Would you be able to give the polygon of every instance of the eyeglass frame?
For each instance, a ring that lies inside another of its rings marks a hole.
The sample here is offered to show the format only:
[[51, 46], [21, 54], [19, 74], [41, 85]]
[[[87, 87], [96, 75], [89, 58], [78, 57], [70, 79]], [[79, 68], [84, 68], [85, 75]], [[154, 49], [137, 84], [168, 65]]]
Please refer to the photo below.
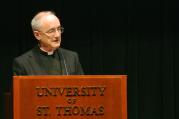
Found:
[[63, 33], [64, 31], [64, 27], [60, 26], [56, 28], [52, 28], [50, 29], [45, 32], [43, 32], [39, 30], [38, 31], [50, 37], [51, 36], [55, 35], [56, 31]]

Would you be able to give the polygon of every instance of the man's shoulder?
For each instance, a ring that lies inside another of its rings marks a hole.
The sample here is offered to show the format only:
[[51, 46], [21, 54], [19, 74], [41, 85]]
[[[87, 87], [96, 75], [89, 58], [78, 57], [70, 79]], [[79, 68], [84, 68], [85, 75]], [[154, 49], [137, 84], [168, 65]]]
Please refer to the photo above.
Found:
[[75, 51], [63, 48], [59, 48], [58, 51], [59, 52], [64, 53], [62, 54], [67, 54], [76, 55], [78, 53]]
[[[32, 57], [35, 51], [36, 52], [35, 50], [34, 52], [35, 48], [34, 48], [33, 48], [29, 50], [19, 56], [14, 59], [17, 60], [22, 60], [29, 59], [29, 57]], [[66, 56], [67, 55], [76, 55], [79, 54], [75, 51], [68, 49], [62, 48], [58, 48], [58, 52], [59, 52]]]
[[19, 56], [15, 57], [16, 60], [23, 60], [29, 58], [31, 55], [32, 57], [33, 51], [33, 49], [31, 49], [27, 51]]

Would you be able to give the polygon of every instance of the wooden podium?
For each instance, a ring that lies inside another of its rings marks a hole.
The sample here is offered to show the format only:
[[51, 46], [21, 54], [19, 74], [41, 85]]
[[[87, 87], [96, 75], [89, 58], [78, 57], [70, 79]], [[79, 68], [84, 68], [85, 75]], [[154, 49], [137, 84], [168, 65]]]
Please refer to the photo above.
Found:
[[77, 75], [75, 76], [13, 76], [13, 119], [127, 119], [127, 75]]

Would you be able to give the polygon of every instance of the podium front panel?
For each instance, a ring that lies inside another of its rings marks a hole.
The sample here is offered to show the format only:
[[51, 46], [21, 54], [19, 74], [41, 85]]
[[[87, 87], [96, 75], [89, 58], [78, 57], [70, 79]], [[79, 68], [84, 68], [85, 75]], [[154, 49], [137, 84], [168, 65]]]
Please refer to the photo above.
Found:
[[127, 82], [126, 84], [127, 76], [125, 75], [82, 75], [78, 76], [13, 76], [13, 102], [14, 108], [13, 112], [14, 119], [127, 119]]

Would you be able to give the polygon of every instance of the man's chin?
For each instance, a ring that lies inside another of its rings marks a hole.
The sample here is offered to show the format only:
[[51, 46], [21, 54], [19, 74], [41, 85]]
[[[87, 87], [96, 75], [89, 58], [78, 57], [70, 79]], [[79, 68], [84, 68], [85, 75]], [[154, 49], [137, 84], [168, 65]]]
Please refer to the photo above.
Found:
[[60, 46], [60, 44], [56, 45], [54, 45], [51, 47], [55, 50], [59, 48]]

